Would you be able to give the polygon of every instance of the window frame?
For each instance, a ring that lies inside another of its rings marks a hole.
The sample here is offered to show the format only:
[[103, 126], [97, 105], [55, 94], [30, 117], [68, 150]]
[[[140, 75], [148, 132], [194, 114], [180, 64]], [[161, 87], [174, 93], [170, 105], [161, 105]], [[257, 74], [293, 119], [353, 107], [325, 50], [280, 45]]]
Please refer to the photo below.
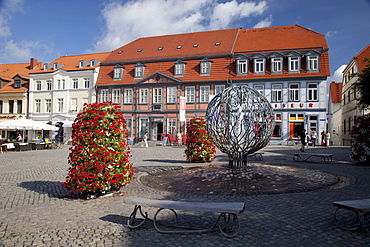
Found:
[[124, 104], [132, 104], [133, 102], [133, 89], [131, 88], [125, 88], [124, 91]]
[[136, 79], [141, 78], [143, 78], [144, 74], [144, 72], [145, 66], [143, 64], [139, 63], [138, 62], [135, 66], [135, 74], [134, 78]]
[[[253, 86], [254, 90], [255, 90], [260, 93], [260, 94], [264, 96], [265, 94], [265, 89], [264, 85], [260, 84], [257, 84]], [[258, 89], [258, 87], [261, 87], [261, 89]]]
[[14, 88], [21, 88], [21, 80], [19, 79], [15, 79], [14, 82]]
[[[186, 85], [185, 90], [186, 103], [195, 103], [195, 95], [196, 97], [195, 90], [195, 86], [187, 86]], [[192, 92], [189, 92], [190, 91]]]
[[177, 99], [177, 88], [175, 87], [167, 87], [167, 103], [176, 103]]
[[162, 103], [163, 95], [163, 91], [162, 87], [154, 87], [153, 90], [153, 104], [160, 104]]
[[139, 104], [148, 104], [149, 102], [149, 89], [147, 88], [140, 88], [139, 91]]
[[237, 59], [237, 75], [247, 75], [248, 73], [248, 61], [249, 63], [248, 59]]
[[51, 113], [52, 111], [52, 104], [51, 99], [45, 99], [45, 112], [47, 113]]
[[118, 104], [120, 104], [120, 89], [112, 89], [112, 102]]
[[78, 79], [72, 79], [72, 85], [73, 89], [78, 89]]
[[298, 56], [291, 56], [293, 57], [288, 57], [288, 69], [289, 73], [299, 73], [300, 71], [300, 57]]
[[[300, 87], [299, 83], [290, 83], [289, 86], [289, 101], [292, 102], [296, 102], [300, 101]], [[295, 86], [293, 85], [297, 85], [297, 88], [292, 88], [292, 86]]]
[[57, 98], [57, 107], [58, 105], [57, 112], [61, 113], [62, 111], [63, 113], [64, 107], [64, 99], [62, 98]]
[[[307, 83], [307, 101], [318, 101], [319, 99], [318, 94], [319, 96], [319, 90], [318, 83]], [[316, 87], [312, 89], [310, 89], [310, 85], [315, 85]]]
[[108, 94], [109, 96], [109, 90], [107, 89], [101, 89], [100, 92], [100, 99], [101, 103], [108, 101], [109, 99]]
[[41, 113], [41, 99], [35, 99], [35, 113]]
[[52, 89], [52, 80], [47, 80], [46, 83], [47, 91], [51, 91]]
[[204, 59], [200, 61], [200, 75], [202, 76], [206, 76], [211, 74], [211, 61], [207, 59]]
[[90, 88], [90, 78], [84, 78], [84, 88], [86, 89]]
[[185, 62], [184, 62], [180, 60], [179, 60], [175, 62], [174, 67], [174, 76], [179, 77], [180, 77], [184, 76], [185, 70]]
[[254, 61], [254, 74], [265, 74], [265, 66], [266, 68], [265, 63], [266, 59], [264, 58], [255, 58]]
[[41, 81], [36, 81], [36, 86], [35, 91], [41, 91]]
[[[283, 58], [281, 57], [273, 57], [275, 58], [271, 58], [271, 73], [278, 74], [278, 73], [282, 73], [283, 63]], [[279, 69], [276, 69], [276, 67], [279, 67]]]
[[319, 72], [319, 56], [317, 55], [308, 55], [306, 56], [307, 64], [307, 72]]
[[215, 95], [216, 95], [221, 92], [225, 89], [225, 85], [215, 85]]
[[118, 64], [115, 67], [114, 65], [113, 72], [113, 79], [116, 80], [120, 80], [122, 79], [124, 67]]
[[[272, 84], [271, 93], [271, 102], [282, 102], [282, 97], [283, 85], [281, 84]], [[279, 88], [275, 87], [278, 86], [279, 86]]]
[[209, 101], [210, 90], [210, 86], [200, 86], [200, 103], [208, 103]]

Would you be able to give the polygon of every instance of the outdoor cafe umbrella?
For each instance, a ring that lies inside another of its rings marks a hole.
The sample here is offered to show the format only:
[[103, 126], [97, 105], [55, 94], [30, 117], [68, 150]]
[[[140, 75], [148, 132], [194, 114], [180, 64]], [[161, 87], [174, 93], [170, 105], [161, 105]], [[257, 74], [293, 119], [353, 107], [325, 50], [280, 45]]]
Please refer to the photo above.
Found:
[[52, 125], [51, 125], [37, 121], [35, 121], [28, 119], [20, 119], [16, 120], [12, 120], [0, 123], [0, 129], [7, 130], [58, 130], [59, 128]]

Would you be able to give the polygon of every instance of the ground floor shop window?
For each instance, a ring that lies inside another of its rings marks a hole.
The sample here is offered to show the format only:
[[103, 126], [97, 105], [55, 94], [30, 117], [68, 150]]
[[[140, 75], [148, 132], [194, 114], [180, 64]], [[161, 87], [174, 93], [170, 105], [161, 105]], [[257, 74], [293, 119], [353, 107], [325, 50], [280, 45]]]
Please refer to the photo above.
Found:
[[304, 127], [304, 115], [302, 114], [289, 114], [289, 135], [291, 138], [296, 137], [294, 138], [299, 138], [300, 137], [300, 133], [303, 131]]
[[148, 132], [148, 119], [140, 119], [140, 129], [139, 138], [141, 138], [145, 135], [144, 134]]
[[282, 119], [281, 114], [275, 114], [275, 125], [274, 130], [272, 136], [273, 137], [280, 137], [282, 136], [281, 132], [282, 134]]

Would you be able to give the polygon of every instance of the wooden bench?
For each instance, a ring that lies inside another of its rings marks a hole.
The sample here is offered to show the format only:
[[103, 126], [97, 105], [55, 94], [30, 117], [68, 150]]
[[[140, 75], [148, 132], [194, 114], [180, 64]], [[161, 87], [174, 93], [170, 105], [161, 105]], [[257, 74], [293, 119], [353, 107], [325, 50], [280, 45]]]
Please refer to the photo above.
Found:
[[[237, 235], [240, 225], [237, 214], [243, 213], [245, 206], [245, 202], [190, 202], [182, 201], [160, 200], [133, 197], [125, 199], [125, 203], [135, 205], [134, 209], [129, 218], [127, 223], [129, 228], [137, 228], [143, 225], [148, 218], [147, 212], [143, 213], [142, 207], [152, 207], [159, 208], [155, 214], [153, 219], [153, 223], [156, 230], [161, 233], [200, 233], [213, 231], [217, 226], [222, 234], [227, 237], [233, 237]], [[191, 229], [184, 227], [178, 225], [178, 216], [175, 210], [213, 212], [220, 213], [216, 222], [208, 229]], [[161, 211], [166, 209], [172, 211], [176, 218], [176, 225], [170, 227], [185, 228], [187, 230], [164, 230], [159, 228], [157, 217]], [[139, 212], [144, 219], [137, 221], [137, 213]]]
[[299, 153], [292, 153], [293, 157], [293, 160], [297, 162], [303, 161], [307, 161], [312, 157], [320, 157], [324, 162], [328, 164], [332, 162], [332, 158], [333, 154], [328, 154], [310, 153], [303, 152]]
[[360, 199], [362, 200], [357, 200], [341, 201], [333, 202], [333, 206], [337, 207], [334, 213], [334, 220], [338, 227], [345, 230], [354, 231], [361, 229], [363, 229], [370, 233], [370, 199]]

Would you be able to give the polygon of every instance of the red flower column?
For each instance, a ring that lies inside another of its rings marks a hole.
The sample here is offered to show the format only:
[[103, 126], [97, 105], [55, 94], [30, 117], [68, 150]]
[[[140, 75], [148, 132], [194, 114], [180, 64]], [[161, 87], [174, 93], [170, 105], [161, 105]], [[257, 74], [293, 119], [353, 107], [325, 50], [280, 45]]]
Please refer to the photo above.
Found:
[[187, 136], [185, 153], [186, 155], [186, 159], [191, 162], [210, 162], [214, 160], [216, 156], [215, 155], [216, 151], [215, 146], [212, 141], [209, 137], [206, 128], [205, 120], [201, 118], [195, 118], [190, 120], [190, 124], [187, 128]]
[[129, 161], [130, 154], [128, 143], [128, 135], [123, 115], [119, 111], [119, 106], [110, 102], [94, 103], [85, 105], [83, 112], [78, 114], [72, 126], [72, 146], [69, 153], [68, 160], [70, 167], [64, 186], [73, 194], [82, 195], [85, 197], [93, 197], [120, 190], [122, 186], [127, 185], [134, 177], [134, 173], [132, 165]]
[[370, 114], [362, 116], [358, 117], [357, 117], [351, 131], [351, 149], [350, 151], [351, 159], [358, 163], [365, 163], [370, 161]]

